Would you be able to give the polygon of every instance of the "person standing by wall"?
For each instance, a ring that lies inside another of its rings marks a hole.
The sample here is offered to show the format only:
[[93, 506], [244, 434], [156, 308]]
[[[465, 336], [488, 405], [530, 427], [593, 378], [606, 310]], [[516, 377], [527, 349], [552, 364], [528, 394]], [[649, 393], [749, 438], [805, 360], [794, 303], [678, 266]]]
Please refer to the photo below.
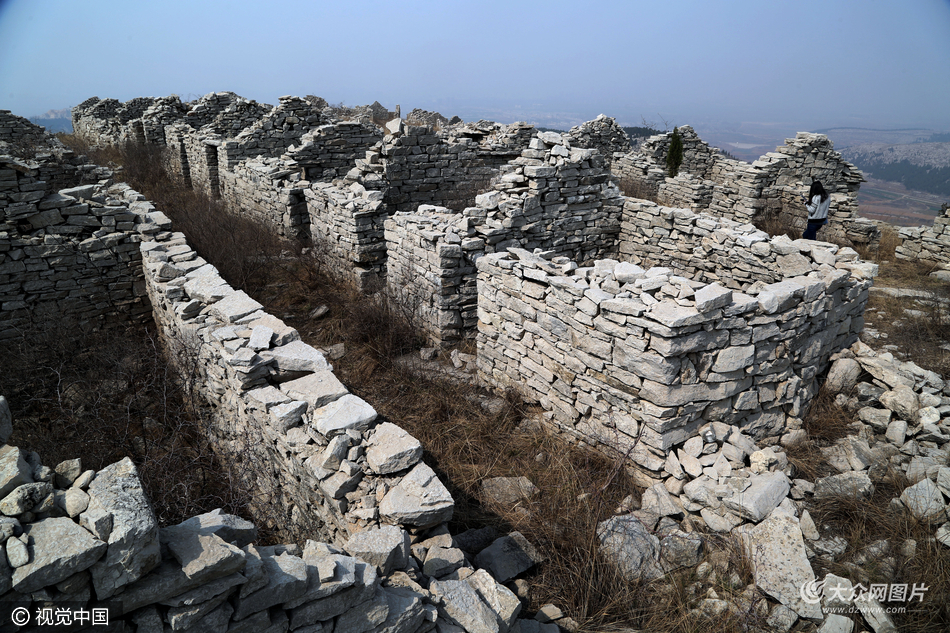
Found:
[[806, 205], [808, 213], [807, 227], [802, 236], [802, 239], [815, 240], [818, 229], [822, 226], [827, 223], [827, 217], [830, 205], [830, 197], [820, 181], [816, 180], [811, 184]]

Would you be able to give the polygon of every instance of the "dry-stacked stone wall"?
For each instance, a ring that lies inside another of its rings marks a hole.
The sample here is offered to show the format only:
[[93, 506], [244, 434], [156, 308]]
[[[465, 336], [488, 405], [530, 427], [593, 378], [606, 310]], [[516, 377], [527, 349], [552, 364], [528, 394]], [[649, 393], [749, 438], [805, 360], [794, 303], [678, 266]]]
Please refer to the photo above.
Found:
[[123, 103], [115, 99], [101, 100], [97, 97], [88, 99], [72, 109], [71, 116], [74, 134], [101, 143], [116, 145], [129, 141], [144, 141], [144, 132], [141, 119], [144, 113], [157, 99], [150, 97], [135, 98]]
[[165, 137], [169, 150], [169, 165], [176, 173], [180, 173], [192, 187], [215, 197], [220, 196], [219, 163], [218, 150], [224, 140], [235, 137], [273, 110], [272, 106], [245, 99], [231, 92], [219, 92], [206, 95], [193, 104], [180, 122], [165, 126]]
[[608, 166], [612, 163], [615, 153], [628, 154], [632, 151], [632, 145], [629, 137], [615, 119], [601, 114], [594, 120], [585, 122], [578, 126], [572, 127], [566, 135], [574, 147], [598, 150], [604, 158]]
[[[282, 507], [290, 524], [339, 543], [355, 532], [389, 524], [400, 524], [411, 530], [424, 529], [450, 519], [455, 502], [430, 468], [420, 461], [422, 445], [394, 424], [381, 422], [371, 405], [350, 393], [335, 376], [323, 353], [302, 342], [297, 331], [263, 310], [257, 301], [227, 285], [214, 267], [203, 260], [164, 222], [141, 245], [147, 291], [161, 335], [185, 371], [198, 371], [197, 389], [214, 409], [214, 433], [217, 447], [230, 457], [254, 464], [253, 483], [261, 493], [254, 506], [268, 514]], [[120, 184], [111, 191], [133, 202], [143, 197]]]
[[[760, 438], [781, 435], [787, 415], [798, 416], [818, 390], [817, 376], [827, 368], [830, 355], [858, 340], [871, 281], [853, 276], [848, 268], [839, 268], [834, 246], [763, 239], [762, 246], [794, 256], [805, 264], [800, 272], [773, 283], [756, 282], [741, 292], [681, 275], [669, 267], [644, 268], [615, 260], [597, 260], [592, 267], [578, 268], [570, 259], [516, 249], [478, 258], [478, 373], [481, 379], [499, 389], [514, 388], [549, 411], [546, 418], [559, 429], [586, 442], [618, 450], [648, 470], [662, 471], [670, 448], [692, 437], [705, 422], [721, 420]], [[728, 266], [717, 271], [721, 279], [729, 275]]]
[[322, 118], [319, 110], [305, 100], [292, 96], [284, 96], [279, 98], [279, 104], [264, 116], [256, 120], [253, 124], [223, 141], [218, 149], [218, 163], [224, 170], [232, 169], [243, 160], [260, 156], [267, 158], [280, 156], [292, 145], [300, 141], [302, 136], [322, 123]]
[[353, 121], [344, 121], [320, 126], [302, 136], [298, 144], [287, 149], [286, 156], [292, 159], [300, 166], [302, 175], [306, 180], [329, 182], [335, 179], [344, 177], [354, 167], [356, 159], [363, 159], [371, 148], [382, 140], [382, 132], [377, 126]]
[[386, 281], [388, 293], [413, 314], [432, 340], [444, 346], [475, 335], [477, 298], [474, 261], [486, 252], [502, 251], [509, 247], [543, 248], [557, 254], [589, 258], [602, 257], [616, 249], [622, 203], [618, 190], [612, 185], [602, 157], [596, 150], [571, 148], [569, 141], [557, 133], [541, 132], [517, 158], [509, 162], [494, 191], [478, 195], [474, 207], [468, 207], [459, 215], [446, 208], [422, 205], [414, 212], [398, 212], [386, 221], [385, 235], [387, 258]]
[[898, 230], [898, 235], [901, 241], [895, 252], [897, 258], [910, 260], [950, 264], [950, 204], [944, 204], [941, 209], [941, 213], [934, 221], [933, 226], [903, 227]]
[[294, 237], [307, 235], [307, 205], [303, 193], [308, 183], [301, 182], [299, 170], [294, 162], [273, 158], [258, 157], [240, 162], [229, 170], [219, 170], [222, 198], [232, 205], [232, 209], [247, 213], [256, 220], [270, 227], [280, 235]]
[[800, 250], [810, 250], [813, 258], [823, 258], [821, 262], [850, 270], [860, 278], [872, 278], [877, 272], [876, 265], [858, 260], [858, 255], [852, 248], [842, 248], [826, 242], [797, 240], [790, 246], [791, 241], [783, 235], [769, 241], [768, 235], [749, 224], [742, 224], [726, 218], [694, 213], [688, 210], [664, 207], [651, 202], [633, 198], [624, 198], [624, 211], [618, 249], [618, 259], [645, 267], [662, 266], [673, 268], [678, 274], [710, 283], [718, 282], [732, 289], [746, 289], [755, 282], [776, 282], [784, 277], [807, 274], [812, 266], [809, 260], [800, 254]]
[[477, 124], [451, 128], [442, 132], [435, 132], [429, 127], [406, 125], [397, 120], [387, 125], [389, 134], [361, 160], [356, 162], [356, 170], [349, 177], [357, 179], [368, 188], [384, 190], [389, 211], [412, 211], [421, 204], [429, 204], [451, 208], [458, 211], [473, 204], [476, 195], [491, 188], [491, 183], [508, 161], [519, 156], [533, 134], [533, 127], [519, 122], [506, 126]]
[[166, 146], [165, 133], [165, 127], [183, 119], [188, 110], [177, 95], [172, 95], [167, 97], [157, 98], [151, 106], [146, 109], [142, 116], [143, 141], [147, 144]]
[[97, 194], [93, 184], [56, 191], [55, 187], [82, 176], [97, 178], [110, 176], [106, 170], [75, 164], [48, 155], [42, 161], [24, 161], [0, 155], [0, 339], [22, 336], [37, 319], [61, 319], [83, 325], [100, 325], [106, 320], [140, 319], [149, 311], [143, 300], [144, 291], [138, 247], [137, 214], [124, 201]]
[[0, 110], [0, 153], [7, 153], [3, 150], [5, 145], [15, 148], [30, 148], [44, 143], [46, 138], [45, 128], [34, 124], [27, 119], [14, 115], [8, 110]]
[[671, 134], [656, 135], [644, 142], [639, 151], [617, 158], [613, 168], [628, 195], [653, 200], [664, 205], [703, 211], [747, 223], [771, 215], [797, 230], [804, 230], [807, 217], [803, 197], [813, 180], [820, 180], [832, 196], [829, 224], [822, 230], [822, 238], [874, 246], [879, 238], [879, 232], [873, 223], [857, 216], [857, 191], [864, 178], [860, 171], [842, 158], [825, 135], [802, 133], [750, 164], [726, 158], [699, 138], [690, 126], [679, 127], [684, 149], [684, 158], [677, 177], [669, 178], [665, 167]]
[[477, 290], [475, 262], [485, 251], [485, 240], [478, 235], [471, 219], [444, 208], [421, 205], [416, 213], [400, 212], [385, 221], [385, 236], [387, 251], [386, 291], [392, 299], [409, 310], [415, 322], [424, 329], [431, 340], [442, 346], [458, 343], [461, 339], [474, 337], [477, 320]]
[[[530, 566], [538, 556], [519, 533], [501, 537], [487, 547], [473, 539], [457, 543], [443, 524], [418, 535], [397, 524], [365, 530], [337, 543], [302, 538], [301, 544], [260, 545], [255, 524], [217, 509], [162, 527], [144, 491], [135, 463], [128, 457], [98, 470], [86, 469], [80, 457], [45, 466], [38, 454], [7, 444], [15, 423], [6, 399], [0, 394], [0, 463], [4, 475], [0, 497], [4, 526], [0, 534], [0, 626], [5, 630], [105, 630], [118, 632], [247, 633], [424, 633], [435, 630], [467, 630], [491, 633], [558, 633], [557, 625], [518, 619], [523, 604], [502, 582]], [[476, 556], [481, 569], [476, 570], [468, 560]]]
[[345, 187], [332, 183], [316, 182], [303, 190], [309, 219], [309, 232], [329, 272], [340, 278], [350, 281], [362, 292], [371, 292], [379, 289], [386, 274], [387, 247], [384, 235], [384, 223], [389, 213], [383, 200], [384, 194], [380, 191], [367, 189], [356, 181]]
[[475, 222], [477, 233], [485, 239], [487, 253], [513, 246], [529, 249], [541, 248], [582, 261], [605, 256], [616, 248], [623, 202], [619, 191], [612, 183], [602, 155], [597, 150], [572, 148], [569, 140], [554, 132], [539, 132], [519, 157], [511, 161], [493, 191], [477, 197], [475, 207], [468, 208], [463, 212]]

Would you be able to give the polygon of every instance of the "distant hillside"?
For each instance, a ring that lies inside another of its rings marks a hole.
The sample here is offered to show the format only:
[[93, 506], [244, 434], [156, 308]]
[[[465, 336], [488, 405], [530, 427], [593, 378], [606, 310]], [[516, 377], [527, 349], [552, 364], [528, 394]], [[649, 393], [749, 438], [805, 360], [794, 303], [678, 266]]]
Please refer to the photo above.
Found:
[[47, 132], [53, 134], [60, 132], [72, 133], [71, 112], [70, 108], [62, 109], [51, 109], [44, 114], [28, 117], [32, 123], [45, 127]]
[[887, 130], [863, 128], [835, 127], [831, 128], [813, 130], [813, 132], [827, 135], [833, 142], [836, 150], [840, 151], [845, 148], [849, 148], [857, 145], [874, 144], [909, 144], [929, 140], [934, 133], [933, 129], [915, 128], [897, 129]]
[[59, 132], [73, 133], [71, 118], [52, 118], [30, 117], [30, 121], [35, 124], [45, 127], [47, 132], [53, 134]]
[[645, 138], [662, 133], [661, 131], [648, 127], [635, 126], [631, 127], [624, 127], [622, 128], [628, 135], [631, 139], [640, 138]]
[[[908, 189], [923, 191], [937, 195], [950, 196], [950, 142], [921, 142], [896, 144], [871, 143], [852, 146], [842, 150], [842, 156], [867, 174], [881, 180], [901, 183]], [[943, 138], [946, 134], [932, 134], [927, 137], [928, 141], [932, 138]]]

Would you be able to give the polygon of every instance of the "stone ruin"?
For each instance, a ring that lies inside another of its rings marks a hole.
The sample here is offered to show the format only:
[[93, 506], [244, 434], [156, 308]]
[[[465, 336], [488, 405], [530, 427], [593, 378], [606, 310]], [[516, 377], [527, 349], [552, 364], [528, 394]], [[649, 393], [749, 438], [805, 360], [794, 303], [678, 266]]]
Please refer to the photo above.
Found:
[[[628, 454], [647, 492], [643, 506], [658, 513], [699, 512], [712, 530], [729, 531], [744, 520], [762, 522], [748, 533], [767, 544], [784, 519], [768, 512], [815, 489], [784, 477], [781, 457], [755, 444], [801, 434], [800, 418], [829, 364], [856, 359], [895, 393], [910, 384], [920, 408], [950, 407], [943, 381], [871, 356], [856, 343], [874, 269], [847, 246], [770, 237], [750, 224], [763, 192], [799, 181], [786, 172], [809, 162], [786, 159], [770, 189], [738, 189], [735, 201], [711, 178], [700, 182], [722, 206], [710, 211], [695, 196], [687, 209], [662, 205], [687, 179], [652, 178], [660, 202], [623, 196], [616, 185], [642, 157], [616, 153], [612, 172], [598, 149], [577, 146], [616, 124], [602, 119], [584, 135], [537, 133], [528, 125], [464, 124], [437, 131], [392, 120], [384, 132], [366, 123], [326, 120], [315, 101], [284, 98], [276, 109], [215, 92], [163, 129], [172, 164], [196, 186], [214, 193], [211, 168], [190, 169], [192, 159], [212, 156], [191, 146], [213, 147], [220, 195], [280, 230], [326, 240], [338, 272], [407, 305], [432, 339], [445, 345], [477, 337], [477, 376], [495, 389], [516, 386], [523, 396], [542, 405], [549, 428], [591, 445]], [[169, 625], [175, 630], [323, 630], [426, 631], [440, 623], [500, 633], [546, 626], [517, 618], [520, 603], [503, 584], [538, 560], [520, 533], [484, 545], [444, 531], [455, 501], [421, 457], [422, 446], [397, 425], [377, 420], [375, 410], [338, 382], [326, 357], [245, 293], [229, 287], [160, 211], [105, 170], [56, 147], [29, 160], [0, 157], [0, 337], [14, 337], [26, 323], [58, 311], [88, 324], [153, 317], [179, 362], [200, 362], [199, 390], [213, 407], [215, 444], [222, 450], [253, 456], [274, 474], [261, 502], [288, 509], [287, 519], [325, 542], [255, 548], [238, 520], [212, 513], [160, 531], [146, 526], [140, 541], [125, 537], [138, 524], [111, 507], [135, 505], [126, 499], [92, 502], [92, 483], [135, 479], [127, 461], [71, 481], [46, 467], [34, 456], [6, 446], [4, 461], [16, 484], [0, 503], [16, 503], [6, 545], [12, 589], [88, 600], [119, 596], [121, 613], [139, 628]], [[631, 540], [652, 545], [631, 576], [650, 577], [671, 565], [658, 538], [619, 516], [602, 525], [601, 542], [624, 562]], [[73, 530], [82, 551], [55, 552], [47, 546], [49, 529]], [[710, 492], [708, 482], [732, 472], [746, 481], [733, 496]], [[96, 579], [115, 559], [145, 561], [119, 574], [111, 589]], [[832, 170], [822, 139], [809, 136], [797, 147]], [[86, 135], [99, 128], [118, 138], [139, 126], [87, 122]], [[16, 118], [0, 112], [0, 130], [31, 130]], [[789, 595], [778, 599], [806, 617], [821, 617]], [[703, 175], [698, 144], [685, 165]], [[477, 176], [483, 190], [459, 193], [460, 184]], [[142, 108], [165, 117], [173, 108], [167, 101]], [[889, 409], [902, 406], [882, 391], [879, 402]], [[69, 573], [47, 574], [49, 557]], [[928, 438], [950, 438], [934, 423]], [[756, 181], [762, 165], [745, 170]]]
[[807, 217], [803, 197], [813, 180], [820, 180], [832, 195], [828, 225], [822, 229], [823, 236], [837, 242], [875, 247], [881, 234], [873, 222], [857, 216], [857, 192], [864, 179], [860, 171], [842, 158], [826, 135], [802, 133], [751, 164], [725, 157], [700, 139], [689, 125], [679, 128], [683, 144], [683, 162], [675, 179], [667, 176], [666, 161], [671, 133], [656, 135], [641, 143], [639, 151], [618, 158], [614, 171], [620, 178], [623, 187], [638, 197], [650, 199], [662, 204], [747, 222], [751, 222], [771, 215], [800, 231], [804, 229]]

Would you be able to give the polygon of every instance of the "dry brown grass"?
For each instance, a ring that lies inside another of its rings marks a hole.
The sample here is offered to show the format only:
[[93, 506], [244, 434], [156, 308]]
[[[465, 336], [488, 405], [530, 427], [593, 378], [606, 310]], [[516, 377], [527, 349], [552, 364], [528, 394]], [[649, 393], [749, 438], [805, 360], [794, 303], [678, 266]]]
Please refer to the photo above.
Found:
[[0, 353], [5, 367], [16, 367], [16, 371], [0, 371], [0, 392], [9, 400], [15, 421], [11, 445], [38, 452], [45, 465], [53, 467], [63, 460], [81, 457], [84, 469], [100, 469], [127, 456], [132, 456], [161, 525], [169, 525], [218, 507], [240, 514], [245, 503], [241, 492], [231, 485], [229, 469], [215, 458], [207, 441], [206, 417], [166, 361], [153, 332], [143, 326], [111, 329], [97, 332], [82, 332], [77, 324], [59, 318], [40, 321], [22, 332], [23, 336], [0, 343]]
[[624, 196], [656, 202], [657, 193], [656, 188], [648, 185], [640, 179], [636, 179], [629, 177], [620, 178], [618, 185], [621, 191]]
[[803, 420], [807, 437], [805, 441], [785, 448], [790, 463], [796, 467], [796, 476], [811, 481], [837, 472], [827, 463], [819, 448], [830, 446], [837, 440], [853, 434], [855, 430], [851, 427], [853, 415], [835, 403], [835, 397], [823, 388], [813, 400]]
[[800, 238], [802, 234], [801, 230], [790, 223], [787, 215], [783, 213], [780, 209], [771, 209], [761, 213], [753, 220], [753, 224], [756, 228], [765, 232], [771, 237], [775, 237], [783, 234], [793, 240]]
[[[847, 539], [848, 548], [834, 563], [814, 558], [813, 565], [818, 578], [829, 572], [849, 578], [856, 584], [860, 582], [866, 587], [872, 583], [905, 583], [909, 585], [922, 585], [928, 588], [923, 601], [885, 603], [892, 607], [908, 607], [906, 612], [891, 615], [900, 630], [931, 633], [945, 633], [950, 625], [950, 549], [932, 539], [935, 525], [917, 520], [904, 509], [895, 509], [890, 503], [909, 484], [899, 472], [893, 472], [887, 483], [878, 483], [874, 494], [869, 501], [850, 495], [840, 495], [813, 501], [809, 509], [822, 536], [836, 535]], [[889, 546], [884, 554], [860, 557], [865, 547], [886, 540]], [[909, 539], [916, 542], [916, 553], [908, 557], [902, 553], [902, 545]]]

